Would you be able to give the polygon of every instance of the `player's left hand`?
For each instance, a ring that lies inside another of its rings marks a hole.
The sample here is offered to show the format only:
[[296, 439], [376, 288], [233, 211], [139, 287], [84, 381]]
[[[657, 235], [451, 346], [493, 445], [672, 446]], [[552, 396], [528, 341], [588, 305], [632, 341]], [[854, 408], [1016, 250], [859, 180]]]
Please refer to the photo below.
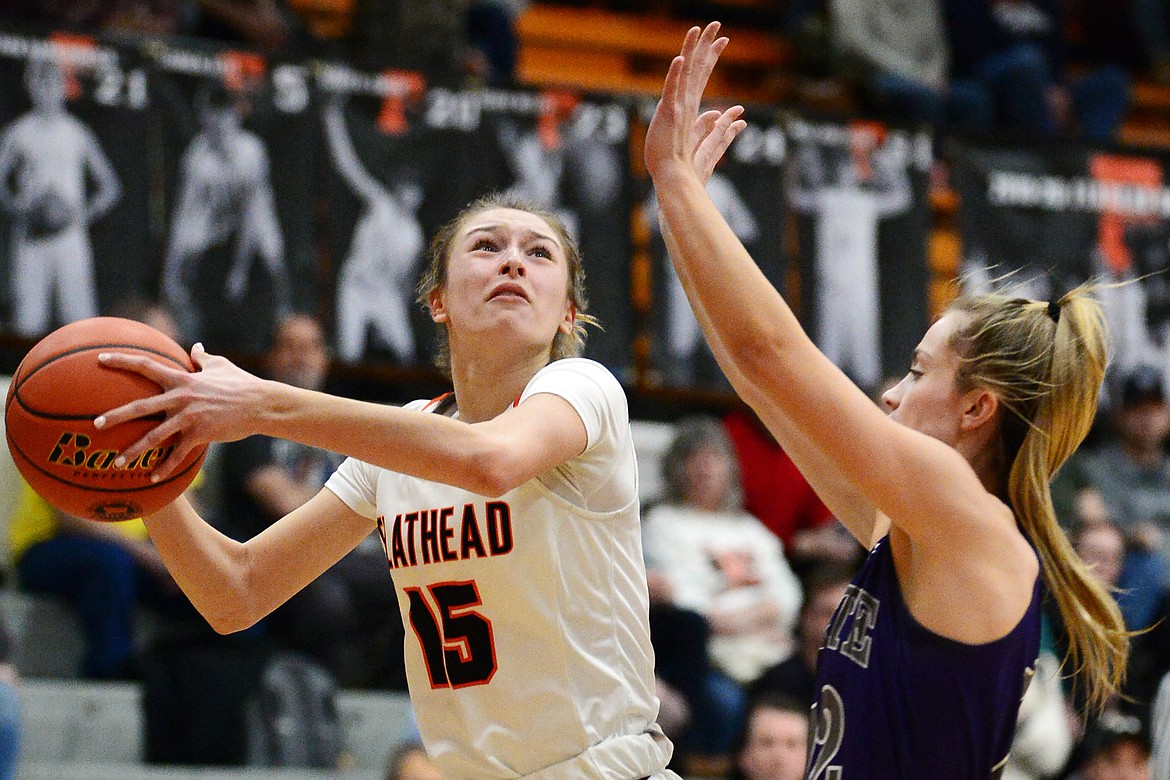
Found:
[[143, 452], [159, 445], [173, 435], [177, 437], [174, 451], [153, 473], [155, 481], [166, 478], [174, 468], [183, 462], [190, 451], [206, 443], [238, 440], [254, 433], [265, 381], [239, 368], [224, 357], [209, 355], [199, 343], [190, 352], [198, 371], [191, 372], [161, 363], [145, 355], [113, 352], [99, 354], [98, 360], [107, 367], [138, 373], [162, 387], [161, 393], [134, 401], [95, 418], [95, 427], [103, 429], [136, 419], [162, 414], [166, 417], [147, 434], [122, 452], [117, 462], [131, 462]]
[[679, 171], [694, 172], [705, 181], [733, 139], [745, 125], [739, 118], [744, 110], [738, 105], [723, 112], [709, 111], [700, 116], [699, 109], [703, 93], [718, 58], [729, 42], [727, 38], [718, 36], [720, 24], [712, 21], [704, 30], [694, 26], [688, 32], [680, 55], [672, 61], [663, 86], [663, 93], [647, 131], [645, 154], [647, 168], [653, 179]]

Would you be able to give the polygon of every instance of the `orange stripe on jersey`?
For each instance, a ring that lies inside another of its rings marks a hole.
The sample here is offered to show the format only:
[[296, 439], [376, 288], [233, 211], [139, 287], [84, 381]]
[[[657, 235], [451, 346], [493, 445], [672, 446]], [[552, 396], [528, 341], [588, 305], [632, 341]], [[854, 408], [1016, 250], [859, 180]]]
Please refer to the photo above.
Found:
[[441, 404], [447, 397], [451, 395], [451, 391], [448, 391], [432, 399], [425, 405], [421, 411], [428, 411], [439, 404]]

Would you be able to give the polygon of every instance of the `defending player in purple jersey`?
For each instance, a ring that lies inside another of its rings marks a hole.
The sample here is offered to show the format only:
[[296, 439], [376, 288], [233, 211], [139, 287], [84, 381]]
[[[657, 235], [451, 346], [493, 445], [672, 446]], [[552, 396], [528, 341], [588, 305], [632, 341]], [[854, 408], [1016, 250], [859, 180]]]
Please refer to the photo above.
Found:
[[1101, 308], [1084, 287], [1049, 303], [1001, 295], [959, 298], [922, 337], [906, 377], [882, 397], [885, 414], [816, 347], [779, 293], [772, 287], [706, 195], [703, 182], [742, 126], [741, 107], [699, 114], [700, 98], [726, 41], [716, 23], [689, 31], [681, 55], [672, 62], [645, 144], [646, 165], [654, 181], [667, 248], [700, 324], [724, 372], [848, 530], [871, 552], [828, 630], [818, 666], [818, 699], [808, 774], [810, 780], [993, 778], [1007, 753], [1025, 683], [1038, 654], [1039, 594], [1045, 587], [1058, 606], [1069, 637], [1070, 661], [1090, 707], [1100, 707], [1117, 689], [1125, 667], [1129, 640], [1115, 602], [1073, 550], [1055, 519], [1048, 482], [1090, 429], [1106, 364], [1108, 336]]

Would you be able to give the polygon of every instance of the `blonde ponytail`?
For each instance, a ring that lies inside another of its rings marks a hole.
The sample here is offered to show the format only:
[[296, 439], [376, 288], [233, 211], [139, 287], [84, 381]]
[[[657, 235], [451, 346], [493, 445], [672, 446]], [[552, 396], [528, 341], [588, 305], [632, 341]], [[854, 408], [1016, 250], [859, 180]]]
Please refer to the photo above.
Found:
[[1052, 304], [996, 295], [960, 299], [951, 308], [970, 314], [970, 323], [955, 335], [954, 345], [961, 357], [958, 379], [960, 387], [982, 387], [995, 393], [1006, 408], [1003, 425], [1002, 464], [1007, 475], [1007, 499], [1022, 530], [1038, 551], [1044, 582], [1058, 605], [1068, 638], [1067, 662], [1090, 710], [1100, 710], [1123, 683], [1130, 639], [1115, 599], [1080, 559], [1057, 521], [1049, 487], [1052, 477], [1081, 443], [1092, 425], [1107, 359], [1108, 330], [1100, 307], [1090, 296], [1090, 289], [1082, 286]]

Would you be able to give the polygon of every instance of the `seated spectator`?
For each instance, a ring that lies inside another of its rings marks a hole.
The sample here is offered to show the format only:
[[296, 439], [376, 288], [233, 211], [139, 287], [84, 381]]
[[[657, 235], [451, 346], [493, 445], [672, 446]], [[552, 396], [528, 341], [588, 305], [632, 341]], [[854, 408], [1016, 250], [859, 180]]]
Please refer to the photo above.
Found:
[[864, 95], [873, 101], [883, 116], [896, 123], [928, 124], [939, 130], [956, 129], [978, 131], [990, 130], [994, 119], [991, 95], [985, 86], [975, 81], [950, 79], [949, 54], [940, 0], [832, 0], [830, 4], [831, 20], [842, 73], [848, 80], [856, 82]]
[[1106, 712], [1100, 719], [1089, 725], [1074, 754], [1075, 772], [1069, 776], [1070, 780], [1150, 780], [1150, 742], [1142, 722], [1137, 717]]
[[800, 585], [784, 558], [782, 543], [754, 517], [740, 509], [737, 461], [727, 434], [715, 419], [699, 418], [682, 421], [662, 463], [668, 493], [665, 500], [648, 511], [643, 525], [648, 568], [665, 581], [671, 603], [704, 615], [711, 627], [710, 654], [715, 665], [741, 684], [755, 679], [765, 668], [783, 659], [791, 650], [791, 629], [800, 601]]
[[436, 766], [426, 752], [421, 742], [412, 740], [402, 742], [392, 751], [387, 764], [385, 780], [443, 780], [442, 776]]
[[813, 572], [805, 581], [805, 598], [802, 604], [797, 625], [797, 649], [790, 657], [765, 671], [749, 688], [749, 700], [766, 695], [781, 695], [811, 707], [815, 699], [816, 663], [819, 651], [824, 642], [828, 627], [850, 584], [853, 570], [842, 567], [823, 567]]
[[1072, 76], [1068, 68], [1066, 30], [1060, 0], [945, 0], [948, 38], [953, 58], [952, 77], [981, 83], [990, 91], [996, 111], [997, 128], [1047, 137], [1056, 133], [1077, 134], [1094, 141], [1111, 141], [1127, 110], [1130, 98], [1130, 78], [1121, 66], [1110, 64], [1095, 67], [1082, 75]]
[[1129, 549], [1118, 583], [1128, 593], [1122, 603], [1134, 626], [1148, 626], [1160, 590], [1147, 587], [1151, 582], [1167, 583], [1167, 561], [1170, 554], [1170, 459], [1165, 450], [1170, 433], [1170, 405], [1166, 398], [1161, 371], [1148, 365], [1126, 371], [1121, 380], [1112, 415], [1117, 439], [1074, 456], [1053, 483], [1054, 504], [1066, 526], [1076, 519], [1095, 522], [1112, 521], [1124, 532]]
[[729, 780], [799, 780], [804, 777], [805, 761], [809, 737], [809, 707], [802, 703], [776, 694], [768, 693], [752, 699], [746, 716], [744, 732], [736, 753], [736, 765]]
[[744, 510], [757, 518], [781, 540], [789, 563], [798, 576], [805, 576], [809, 570], [825, 565], [857, 566], [861, 560], [863, 549], [835, 519], [784, 450], [751, 410], [744, 408], [728, 413], [722, 421], [734, 445], [742, 484]]
[[[376, 533], [370, 535], [357, 548], [273, 612], [265, 621], [271, 637], [282, 646], [306, 653], [331, 671], [343, 687], [390, 687], [404, 689], [402, 631], [385, 554]], [[224, 532], [241, 541], [253, 537], [316, 494], [340, 461], [335, 454], [281, 440], [257, 436], [224, 445], [222, 454]], [[301, 388], [317, 390], [325, 384], [329, 358], [320, 324], [307, 314], [290, 316], [276, 324], [273, 343], [264, 360], [268, 377]]]
[[[206, 627], [171, 577], [140, 519], [111, 523], [92, 522], [57, 510], [25, 484], [8, 526], [10, 551], [21, 588], [29, 592], [56, 596], [66, 601], [78, 614], [85, 639], [82, 676], [97, 680], [137, 677], [137, 662], [132, 631], [141, 605], [184, 623]], [[119, 309], [118, 314], [136, 318], [174, 337], [177, 331], [167, 309], [154, 305], [134, 305]]]
[[[1137, 632], [1132, 640], [1126, 679], [1123, 689], [1124, 698], [1114, 703], [1115, 708], [1145, 718], [1161, 677], [1170, 667], [1170, 625], [1165, 624], [1170, 615], [1170, 592], [1159, 581], [1134, 583], [1134, 591], [1128, 592], [1118, 586], [1127, 555], [1124, 538], [1118, 526], [1108, 521], [1085, 521], [1076, 526], [1071, 536], [1073, 547], [1104, 585], [1115, 594], [1128, 629]], [[1126, 609], [1127, 600], [1135, 593], [1155, 593], [1154, 599], [1144, 599], [1141, 614]], [[1144, 606], [1144, 601], [1150, 601], [1154, 608], [1147, 610]]]

